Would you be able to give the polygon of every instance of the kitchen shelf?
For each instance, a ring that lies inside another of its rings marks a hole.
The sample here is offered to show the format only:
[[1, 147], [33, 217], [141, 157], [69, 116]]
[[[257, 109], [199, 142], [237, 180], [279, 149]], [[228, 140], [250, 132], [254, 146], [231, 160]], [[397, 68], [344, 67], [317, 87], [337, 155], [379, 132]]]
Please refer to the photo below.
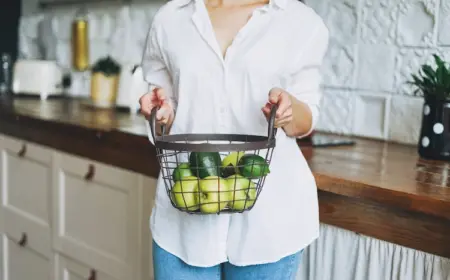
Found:
[[55, 7], [72, 6], [87, 5], [91, 4], [110, 3], [128, 3], [132, 1], [130, 0], [52, 0], [47, 1], [43, 0], [45, 1], [40, 1], [38, 5], [40, 9], [46, 9]]

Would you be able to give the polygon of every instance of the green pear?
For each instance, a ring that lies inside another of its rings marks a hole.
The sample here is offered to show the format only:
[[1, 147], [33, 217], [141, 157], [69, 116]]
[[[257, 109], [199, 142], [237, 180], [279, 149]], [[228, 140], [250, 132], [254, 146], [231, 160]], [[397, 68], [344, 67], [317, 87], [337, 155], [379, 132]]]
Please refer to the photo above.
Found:
[[226, 180], [229, 186], [230, 191], [231, 190], [229, 207], [234, 210], [238, 211], [242, 211], [247, 209], [253, 206], [255, 202], [257, 194], [256, 185], [250, 180], [240, 175], [234, 175], [227, 178]]
[[200, 210], [201, 212], [210, 214], [217, 213], [224, 209], [228, 204], [230, 200], [230, 192], [226, 180], [220, 177], [216, 176], [209, 176], [200, 180], [199, 184], [200, 200]]
[[176, 182], [173, 186], [171, 190], [171, 195], [172, 199], [176, 206], [185, 210], [191, 211], [195, 211], [199, 209], [199, 201], [198, 182], [198, 178], [194, 176], [187, 176]]

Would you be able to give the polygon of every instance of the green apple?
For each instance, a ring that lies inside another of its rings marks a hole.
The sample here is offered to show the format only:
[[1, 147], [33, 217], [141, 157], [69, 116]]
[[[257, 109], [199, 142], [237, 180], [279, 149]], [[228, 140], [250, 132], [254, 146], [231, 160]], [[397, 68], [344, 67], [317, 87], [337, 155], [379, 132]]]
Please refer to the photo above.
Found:
[[200, 210], [201, 212], [210, 214], [217, 213], [225, 208], [229, 204], [230, 191], [226, 180], [220, 177], [216, 176], [208, 176], [200, 180], [199, 184], [200, 200]]
[[175, 182], [180, 180], [185, 177], [192, 176], [193, 176], [193, 174], [190, 168], [190, 167], [189, 163], [182, 163], [178, 165], [173, 172], [172, 177]]
[[194, 176], [186, 176], [179, 181], [175, 182], [171, 190], [172, 199], [176, 206], [184, 209], [190, 211], [195, 211], [199, 209], [199, 201], [198, 182], [198, 178]]
[[234, 175], [227, 178], [226, 180], [229, 186], [230, 191], [231, 190], [229, 207], [234, 210], [238, 211], [242, 211], [247, 209], [253, 206], [255, 202], [257, 194], [256, 185], [250, 180], [240, 175]]

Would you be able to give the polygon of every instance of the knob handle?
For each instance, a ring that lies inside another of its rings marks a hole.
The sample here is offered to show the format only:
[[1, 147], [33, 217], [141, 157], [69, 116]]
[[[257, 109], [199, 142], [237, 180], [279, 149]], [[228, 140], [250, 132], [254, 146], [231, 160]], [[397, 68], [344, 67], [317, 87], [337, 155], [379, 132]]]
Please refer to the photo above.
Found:
[[95, 166], [92, 164], [90, 164], [88, 168], [88, 172], [86, 174], [84, 178], [88, 181], [92, 180], [93, 176], [94, 178], [95, 172]]
[[90, 273], [90, 275], [88, 279], [89, 280], [95, 280], [97, 279], [96, 276], [97, 273], [96, 272], [93, 268]]
[[21, 149], [19, 150], [18, 155], [20, 157], [22, 157], [26, 154], [27, 148], [26, 144], [23, 144]]
[[18, 243], [20, 247], [25, 247], [27, 244], [28, 240], [27, 235], [26, 233], [22, 233], [22, 234], [21, 238]]

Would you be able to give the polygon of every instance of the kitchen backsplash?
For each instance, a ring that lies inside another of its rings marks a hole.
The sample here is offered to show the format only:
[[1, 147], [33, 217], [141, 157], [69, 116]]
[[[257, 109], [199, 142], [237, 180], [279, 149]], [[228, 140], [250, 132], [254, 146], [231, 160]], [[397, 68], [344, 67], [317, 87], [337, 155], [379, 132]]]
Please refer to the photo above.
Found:
[[[406, 83], [411, 72], [415, 72], [422, 63], [431, 61], [431, 54], [438, 53], [450, 61], [450, 1], [446, 0], [306, 0], [306, 2], [322, 16], [330, 30], [330, 44], [323, 68], [324, 80], [324, 94], [321, 117], [318, 126], [318, 130], [348, 135], [356, 135], [413, 144], [417, 143], [422, 115], [423, 99], [412, 96], [413, 91]], [[163, 2], [151, 2], [151, 3], [90, 9], [89, 15], [91, 44], [91, 63], [108, 54], [122, 63], [139, 63], [149, 26], [154, 15]], [[76, 10], [72, 7], [39, 14], [28, 15], [22, 18], [20, 29], [20, 55], [24, 58], [35, 58], [56, 59], [61, 66], [69, 69], [71, 60], [70, 37], [70, 26]], [[88, 76], [78, 73], [73, 73], [72, 95], [89, 94]]]

